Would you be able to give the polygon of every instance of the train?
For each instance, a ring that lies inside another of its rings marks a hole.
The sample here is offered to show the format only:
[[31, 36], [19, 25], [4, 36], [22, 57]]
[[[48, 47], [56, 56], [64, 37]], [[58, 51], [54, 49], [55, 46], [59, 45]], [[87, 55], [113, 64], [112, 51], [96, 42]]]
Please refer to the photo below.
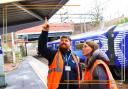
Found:
[[[106, 29], [104, 29], [97, 31], [88, 32], [76, 35], [70, 36], [72, 40], [72, 45], [71, 50], [78, 56], [79, 56], [82, 61], [84, 61], [84, 59], [86, 59], [82, 54], [81, 46], [83, 43], [83, 42], [87, 41], [91, 40], [89, 41], [93, 41], [97, 43], [98, 43], [98, 44], [100, 48], [100, 50], [101, 50], [107, 54], [110, 60], [110, 62], [109, 66], [111, 71], [113, 75], [117, 80], [121, 80], [124, 81], [128, 80], [128, 23], [124, 23], [119, 25], [114, 25], [109, 27]], [[59, 45], [60, 40], [59, 39], [51, 42], [48, 42], [47, 46], [52, 49], [57, 49]]]

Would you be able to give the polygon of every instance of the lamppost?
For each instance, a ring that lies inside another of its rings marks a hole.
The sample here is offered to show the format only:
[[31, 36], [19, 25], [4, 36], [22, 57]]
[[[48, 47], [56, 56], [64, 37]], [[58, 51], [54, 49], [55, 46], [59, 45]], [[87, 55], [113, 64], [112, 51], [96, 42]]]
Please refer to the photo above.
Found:
[[28, 36], [27, 34], [24, 38], [25, 46], [25, 51], [27, 57], [27, 46], [28, 40]]
[[15, 48], [14, 38], [14, 34], [15, 33], [11, 32], [12, 44], [12, 48], [13, 60], [13, 64], [14, 68], [16, 65], [16, 61]]

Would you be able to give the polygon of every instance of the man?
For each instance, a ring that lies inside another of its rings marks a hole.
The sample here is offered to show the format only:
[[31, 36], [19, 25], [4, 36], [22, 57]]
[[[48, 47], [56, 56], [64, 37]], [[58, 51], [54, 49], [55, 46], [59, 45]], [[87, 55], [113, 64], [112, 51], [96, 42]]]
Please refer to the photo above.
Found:
[[49, 28], [49, 24], [47, 23], [46, 22], [43, 26], [43, 29], [41, 34], [39, 38], [38, 45], [38, 50], [39, 54], [40, 54], [48, 60], [49, 71], [48, 72], [48, 81], [47, 86], [48, 84], [48, 89], [79, 89], [79, 82], [81, 81], [79, 81], [82, 74], [79, 66], [79, 62], [78, 57], [77, 57], [72, 53], [70, 49], [71, 47], [71, 39], [67, 36], [62, 36], [60, 39], [60, 44], [58, 50], [54, 50], [47, 48], [48, 32]]

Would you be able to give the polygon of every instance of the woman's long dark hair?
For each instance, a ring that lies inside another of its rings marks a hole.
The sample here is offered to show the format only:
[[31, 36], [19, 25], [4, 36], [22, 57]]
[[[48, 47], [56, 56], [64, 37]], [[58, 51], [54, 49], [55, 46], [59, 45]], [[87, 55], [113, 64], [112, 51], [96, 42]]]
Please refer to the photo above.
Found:
[[93, 41], [86, 41], [85, 43], [92, 48], [91, 57], [93, 53], [93, 52], [99, 48], [98, 44]]
[[89, 59], [88, 57], [85, 63], [87, 65], [86, 68], [87, 70], [91, 68], [92, 64], [93, 63], [89, 63], [94, 61], [90, 61], [90, 60], [92, 56], [93, 52], [99, 48], [98, 44], [93, 41], [86, 41], [85, 44], [86, 44], [90, 47], [92, 48], [92, 52], [90, 54], [91, 57]]

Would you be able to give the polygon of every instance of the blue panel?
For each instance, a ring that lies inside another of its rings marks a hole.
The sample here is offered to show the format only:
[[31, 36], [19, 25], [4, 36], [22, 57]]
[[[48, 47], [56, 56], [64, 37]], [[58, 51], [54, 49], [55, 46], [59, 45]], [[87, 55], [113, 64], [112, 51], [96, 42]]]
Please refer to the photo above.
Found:
[[121, 27], [117, 27], [115, 30], [114, 35], [114, 39], [115, 37], [114, 42], [115, 56], [115, 63], [118, 68], [120, 68], [120, 67], [125, 65], [127, 68], [125, 69], [128, 69], [128, 49], [127, 51], [128, 47], [128, 28], [124, 28], [127, 27], [122, 25]]

